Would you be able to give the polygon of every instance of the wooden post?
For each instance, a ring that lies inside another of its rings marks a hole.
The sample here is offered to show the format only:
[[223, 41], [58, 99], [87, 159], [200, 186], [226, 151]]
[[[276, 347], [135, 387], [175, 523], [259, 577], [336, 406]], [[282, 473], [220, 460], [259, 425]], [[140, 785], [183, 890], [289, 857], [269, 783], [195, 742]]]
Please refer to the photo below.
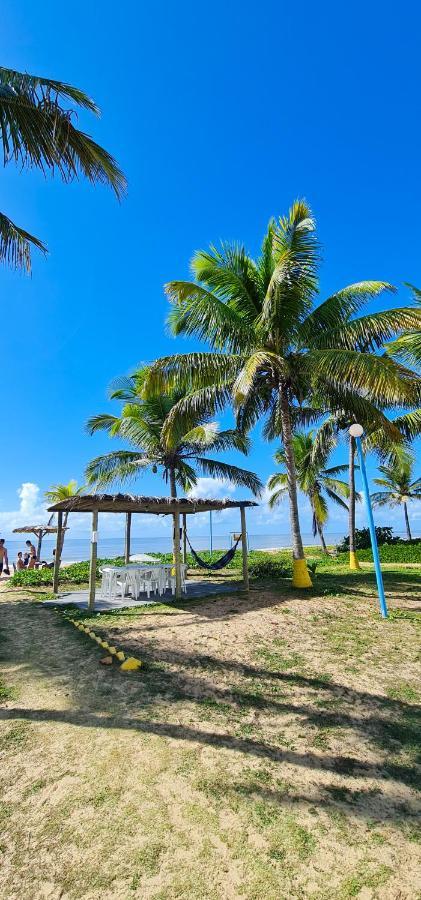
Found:
[[58, 592], [59, 576], [60, 564], [61, 558], [62, 536], [62, 527], [63, 515], [62, 511], [58, 511], [57, 516], [57, 525], [56, 546], [56, 550], [54, 564], [53, 587], [54, 594]]
[[94, 608], [95, 604], [96, 574], [97, 554], [97, 540], [98, 518], [98, 510], [95, 508], [92, 512], [92, 528], [91, 545], [90, 562], [89, 585], [89, 595], [88, 608], [91, 612]]
[[130, 554], [131, 532], [131, 514], [129, 511], [126, 515], [125, 540], [125, 565], [129, 564], [130, 560]]
[[42, 544], [44, 533], [41, 529], [37, 533], [38, 538], [37, 553], [37, 558], [38, 562], [40, 561]]
[[181, 563], [180, 556], [180, 514], [177, 510], [174, 514], [174, 524], [173, 547], [174, 565], [175, 569], [176, 587], [176, 594], [175, 592], [176, 599], [180, 599], [182, 595], [181, 576], [181, 571], [180, 567]]
[[187, 560], [187, 545], [186, 530], [187, 516], [185, 513], [182, 515], [183, 527], [183, 563], [186, 564]]
[[242, 543], [242, 557], [243, 579], [244, 586], [247, 591], [249, 588], [248, 559], [247, 537], [246, 526], [246, 518], [245, 509], [242, 505], [240, 508], [241, 514], [241, 521]]

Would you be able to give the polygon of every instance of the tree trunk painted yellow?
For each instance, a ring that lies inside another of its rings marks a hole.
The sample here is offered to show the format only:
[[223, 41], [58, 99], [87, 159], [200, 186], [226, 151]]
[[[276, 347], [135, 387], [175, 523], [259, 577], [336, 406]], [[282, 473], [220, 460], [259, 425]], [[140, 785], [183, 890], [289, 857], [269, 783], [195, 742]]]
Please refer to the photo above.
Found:
[[307, 588], [312, 587], [312, 582], [308, 571], [307, 564], [305, 559], [293, 559], [293, 578], [292, 582], [294, 587], [299, 588]]
[[296, 473], [292, 442], [292, 430], [288, 395], [285, 388], [280, 387], [280, 397], [282, 432], [282, 437], [285, 451], [288, 487], [291, 531], [293, 554], [293, 586], [300, 588], [305, 587], [313, 587], [305, 559], [299, 521]]
[[349, 565], [351, 570], [359, 570], [361, 569], [356, 552], [354, 551], [350, 551], [349, 558]]

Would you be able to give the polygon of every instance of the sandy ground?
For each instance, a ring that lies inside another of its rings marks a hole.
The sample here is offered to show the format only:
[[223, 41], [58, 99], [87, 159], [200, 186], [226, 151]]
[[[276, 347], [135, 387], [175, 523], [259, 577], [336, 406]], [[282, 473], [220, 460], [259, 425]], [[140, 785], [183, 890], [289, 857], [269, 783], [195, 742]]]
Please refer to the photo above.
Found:
[[388, 587], [388, 597], [401, 614], [385, 623], [378, 617], [373, 592], [366, 575], [354, 579], [346, 595], [333, 583], [311, 598], [255, 588], [247, 595], [226, 597], [134, 617], [95, 617], [95, 631], [144, 660], [145, 668], [132, 677], [99, 665], [99, 650], [56, 612], [29, 603], [24, 594], [2, 588], [0, 607], [2, 635], [2, 673], [7, 689], [1, 709], [2, 855], [1, 898], [141, 898], [147, 900], [300, 900], [344, 900], [353, 896], [363, 900], [414, 900], [421, 892], [419, 842], [415, 716], [419, 685], [419, 637], [414, 617], [419, 591], [402, 573]]

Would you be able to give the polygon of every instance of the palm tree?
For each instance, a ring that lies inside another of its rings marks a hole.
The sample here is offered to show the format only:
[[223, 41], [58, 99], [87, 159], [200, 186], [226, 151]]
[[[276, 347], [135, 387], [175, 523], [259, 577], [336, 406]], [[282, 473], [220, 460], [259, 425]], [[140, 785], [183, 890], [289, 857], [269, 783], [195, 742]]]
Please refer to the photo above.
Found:
[[145, 398], [144, 385], [148, 369], [143, 368], [127, 378], [121, 378], [112, 386], [110, 398], [122, 401], [124, 405], [119, 416], [103, 414], [92, 417], [87, 424], [87, 429], [90, 434], [103, 429], [112, 437], [122, 438], [132, 444], [133, 450], [117, 450], [92, 460], [86, 470], [87, 481], [102, 487], [115, 481], [122, 482], [136, 478], [146, 468], [156, 473], [160, 469], [165, 482], [169, 484], [171, 497], [177, 497], [177, 485], [187, 492], [197, 483], [196, 469], [204, 475], [227, 479], [236, 484], [244, 486], [257, 495], [264, 486], [255, 474], [227, 463], [207, 458], [208, 452], [235, 449], [247, 454], [249, 447], [249, 440], [237, 430], [220, 431], [216, 422], [209, 421], [210, 416], [202, 411], [197, 415], [190, 411], [188, 418], [179, 416], [176, 426], [168, 429], [167, 420], [170, 413], [185, 395], [181, 390], [175, 390], [169, 394]]
[[[328, 507], [324, 493], [337, 504], [348, 511], [348, 507], [343, 498], [348, 498], [350, 493], [348, 483], [336, 477], [349, 468], [346, 464], [331, 467], [327, 467], [328, 457], [335, 444], [333, 437], [329, 447], [324, 446], [323, 451], [315, 440], [313, 430], [307, 433], [301, 432], [294, 433], [292, 437], [292, 444], [298, 488], [309, 498], [313, 516], [313, 536], [319, 535], [323, 550], [327, 555], [328, 551], [324, 538], [323, 529], [328, 518]], [[278, 504], [288, 492], [288, 478], [286, 473], [276, 473], [269, 478], [267, 488], [273, 492], [269, 500], [269, 506], [272, 508]], [[282, 448], [275, 453], [275, 461], [286, 468], [287, 464], [285, 450]]]
[[[88, 135], [76, 128], [73, 123], [73, 109], [67, 104], [84, 109], [99, 115], [99, 109], [93, 100], [80, 90], [62, 82], [31, 75], [0, 67], [0, 137], [3, 147], [3, 164], [13, 162], [24, 167], [38, 168], [45, 174], [58, 173], [65, 182], [82, 175], [93, 183], [104, 183], [111, 186], [118, 198], [124, 193], [126, 181], [114, 158]], [[35, 247], [46, 253], [46, 247], [40, 240], [14, 223], [5, 215], [0, 212], [0, 259], [17, 268], [31, 269], [31, 247]]]
[[379, 506], [384, 506], [388, 505], [392, 507], [403, 506], [407, 536], [408, 540], [412, 540], [407, 506], [409, 501], [417, 499], [421, 501], [421, 478], [412, 481], [413, 471], [413, 459], [410, 454], [402, 453], [387, 465], [379, 465], [379, 470], [382, 474], [383, 478], [375, 478], [374, 482], [385, 489], [381, 490], [370, 495], [374, 505]]
[[[357, 417], [369, 402], [381, 406], [405, 402], [415, 406], [420, 394], [420, 386], [414, 373], [391, 359], [376, 352], [384, 341], [404, 328], [412, 328], [420, 321], [421, 311], [408, 307], [353, 318], [365, 302], [392, 287], [383, 281], [365, 281], [345, 287], [317, 306], [314, 302], [318, 289], [319, 250], [311, 211], [304, 201], [296, 201], [285, 218], [270, 221], [260, 255], [255, 261], [237, 244], [223, 244], [195, 254], [191, 264], [196, 281], [172, 281], [165, 287], [173, 307], [168, 320], [173, 333], [199, 336], [210, 344], [211, 351], [179, 354], [161, 359], [152, 367], [149, 388], [152, 392], [182, 386], [190, 394], [179, 406], [185, 412], [193, 403], [196, 408], [218, 409], [231, 399], [236, 409], [238, 426], [246, 432], [265, 414], [264, 436], [269, 439], [281, 436], [286, 458], [293, 552], [293, 584], [298, 587], [312, 586], [304, 556], [299, 521], [295, 465], [292, 444], [292, 428], [316, 422], [326, 409], [336, 412], [345, 409]], [[388, 428], [385, 415], [373, 405], [374, 424]], [[175, 423], [179, 410], [174, 409], [172, 416]]]
[[[76, 480], [72, 480], [67, 484], [63, 484], [59, 483], [51, 486], [44, 494], [46, 500], [53, 504], [72, 497], [80, 495], [84, 490], [84, 486], [78, 486]], [[65, 510], [63, 517], [63, 528], [61, 540], [61, 545], [59, 549], [60, 555], [61, 556], [64, 542], [65, 532], [69, 513]], [[50, 519], [49, 525], [53, 521], [54, 513]]]
[[[418, 327], [415, 323], [409, 331], [405, 331], [402, 335], [395, 340], [390, 342], [386, 348], [388, 353], [406, 362], [409, 362], [419, 369], [421, 365], [421, 328], [418, 323]], [[413, 285], [408, 283], [405, 285], [410, 288], [413, 300], [421, 309], [421, 290]]]

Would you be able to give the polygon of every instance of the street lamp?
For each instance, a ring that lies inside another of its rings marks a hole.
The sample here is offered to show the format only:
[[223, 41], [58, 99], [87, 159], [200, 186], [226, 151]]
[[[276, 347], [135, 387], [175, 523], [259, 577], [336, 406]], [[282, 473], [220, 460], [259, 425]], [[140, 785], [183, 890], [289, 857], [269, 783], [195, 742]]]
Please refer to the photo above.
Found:
[[382, 617], [386, 618], [388, 614], [385, 596], [376, 534], [370, 496], [365, 462], [361, 440], [364, 430], [360, 424], [355, 423], [350, 426], [349, 431], [351, 437], [355, 438], [360, 464], [363, 485], [363, 489], [366, 505], [371, 541], [380, 607]]

